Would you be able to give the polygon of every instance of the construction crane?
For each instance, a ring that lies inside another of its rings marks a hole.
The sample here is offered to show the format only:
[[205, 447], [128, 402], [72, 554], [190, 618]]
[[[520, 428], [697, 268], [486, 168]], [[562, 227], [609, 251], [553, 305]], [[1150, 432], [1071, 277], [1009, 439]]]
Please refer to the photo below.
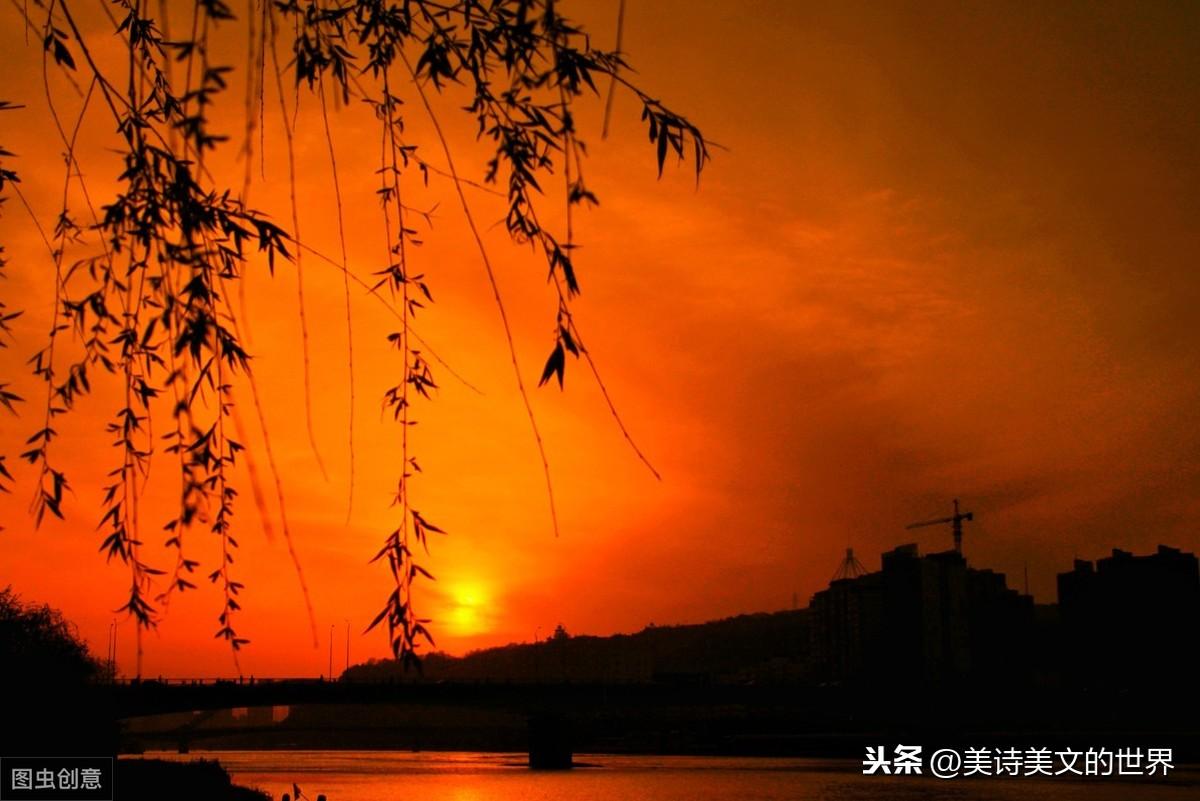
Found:
[[954, 499], [954, 516], [914, 523], [906, 526], [906, 530], [914, 529], [933, 525], [952, 524], [955, 552], [962, 554], [963, 521], [973, 521], [973, 512], [960, 512], [958, 499]]

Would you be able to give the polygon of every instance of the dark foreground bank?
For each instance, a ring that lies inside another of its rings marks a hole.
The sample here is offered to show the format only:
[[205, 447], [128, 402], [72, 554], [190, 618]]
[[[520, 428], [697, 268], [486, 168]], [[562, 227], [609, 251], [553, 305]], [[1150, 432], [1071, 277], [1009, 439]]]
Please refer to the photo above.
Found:
[[226, 771], [218, 762], [205, 760], [178, 762], [150, 759], [124, 759], [116, 761], [116, 797], [122, 801], [271, 801], [271, 796], [260, 791], [235, 785]]

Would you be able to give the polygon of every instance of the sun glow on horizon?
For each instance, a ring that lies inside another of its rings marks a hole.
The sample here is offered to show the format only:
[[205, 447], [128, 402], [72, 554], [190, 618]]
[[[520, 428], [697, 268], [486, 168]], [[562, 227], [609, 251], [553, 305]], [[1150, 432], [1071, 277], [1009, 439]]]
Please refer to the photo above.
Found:
[[486, 633], [492, 628], [489, 610], [490, 596], [486, 588], [477, 582], [463, 582], [453, 587], [449, 595], [448, 607], [444, 615], [444, 623], [451, 634], [457, 637], [470, 637]]

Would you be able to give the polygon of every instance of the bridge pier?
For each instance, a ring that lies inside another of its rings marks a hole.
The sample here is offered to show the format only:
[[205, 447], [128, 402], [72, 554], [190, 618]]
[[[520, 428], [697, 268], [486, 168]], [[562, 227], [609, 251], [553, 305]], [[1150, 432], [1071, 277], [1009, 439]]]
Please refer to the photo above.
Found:
[[529, 746], [529, 768], [536, 770], [561, 770], [570, 769], [573, 765], [573, 753], [571, 732], [569, 721], [562, 716], [549, 714], [532, 715], [528, 720]]

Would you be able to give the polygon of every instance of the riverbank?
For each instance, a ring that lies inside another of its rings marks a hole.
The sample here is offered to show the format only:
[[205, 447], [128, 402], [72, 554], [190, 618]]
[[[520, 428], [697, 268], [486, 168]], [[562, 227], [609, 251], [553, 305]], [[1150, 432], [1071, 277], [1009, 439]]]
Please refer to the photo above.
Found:
[[271, 796], [261, 791], [234, 784], [228, 772], [215, 760], [176, 761], [123, 757], [116, 762], [116, 779], [117, 797], [125, 801], [271, 801]]

